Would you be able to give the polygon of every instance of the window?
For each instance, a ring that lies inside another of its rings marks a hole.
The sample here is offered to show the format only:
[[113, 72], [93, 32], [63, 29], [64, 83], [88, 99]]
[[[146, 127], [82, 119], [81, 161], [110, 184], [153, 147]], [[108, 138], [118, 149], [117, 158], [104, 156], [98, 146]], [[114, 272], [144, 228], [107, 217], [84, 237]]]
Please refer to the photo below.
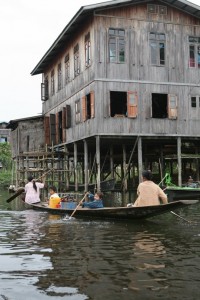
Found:
[[192, 68], [200, 68], [200, 37], [197, 37], [189, 36], [189, 67]]
[[0, 143], [6, 143], [7, 141], [7, 137], [0, 137]]
[[64, 112], [60, 111], [58, 113], [58, 143], [62, 143], [63, 141], [63, 113]]
[[48, 76], [46, 76], [44, 81], [45, 82], [41, 84], [41, 100], [44, 101], [48, 100], [49, 96], [49, 87]]
[[69, 54], [67, 54], [65, 58], [65, 84], [67, 84], [70, 80], [70, 65]]
[[58, 71], [57, 69], [58, 74], [57, 72], [58, 76], [58, 91], [61, 90], [62, 86], [62, 67], [60, 62], [58, 65]]
[[194, 108], [200, 108], [200, 96], [191, 96], [191, 107]]
[[167, 7], [162, 5], [148, 4], [147, 5], [147, 12], [150, 14], [165, 15], [167, 15]]
[[85, 37], [85, 65], [86, 67], [90, 66], [91, 62], [91, 46], [90, 37], [90, 33], [88, 33]]
[[151, 63], [152, 65], [163, 66], [165, 65], [165, 43], [166, 37], [165, 39], [165, 34], [161, 33], [155, 33], [151, 32], [149, 35], [150, 45], [150, 52]]
[[80, 73], [80, 65], [79, 50], [79, 45], [77, 44], [74, 48], [74, 75], [75, 77], [79, 75]]
[[165, 94], [153, 93], [152, 96], [152, 118], [163, 118], [176, 119], [177, 117], [177, 96], [175, 95], [169, 94]]
[[94, 92], [90, 92], [92, 93], [85, 95], [87, 96], [82, 97], [82, 120], [85, 121], [88, 119], [94, 118]]
[[109, 61], [115, 63], [124, 63], [125, 61], [125, 30], [121, 29], [114, 29], [110, 28], [109, 31]]
[[49, 119], [50, 123], [50, 134], [51, 142], [54, 146], [56, 143], [56, 118], [55, 114], [50, 114], [50, 121]]
[[110, 116], [113, 117], [125, 117], [136, 118], [137, 116], [137, 107], [138, 99], [137, 92], [134, 92], [130, 91], [126, 92], [110, 91]]
[[197, 97], [191, 97], [191, 106], [192, 108], [196, 108], [197, 107], [196, 98]]
[[75, 102], [75, 121], [76, 123], [80, 123], [80, 100], [79, 100]]
[[51, 95], [53, 96], [55, 93], [55, 81], [54, 70], [52, 70], [51, 75]]

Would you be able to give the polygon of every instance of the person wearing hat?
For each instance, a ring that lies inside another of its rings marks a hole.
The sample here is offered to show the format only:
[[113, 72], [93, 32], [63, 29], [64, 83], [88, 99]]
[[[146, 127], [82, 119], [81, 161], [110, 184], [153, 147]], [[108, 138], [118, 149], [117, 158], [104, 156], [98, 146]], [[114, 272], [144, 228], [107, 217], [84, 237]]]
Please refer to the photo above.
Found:
[[168, 203], [167, 196], [159, 186], [152, 181], [152, 174], [150, 170], [144, 170], [142, 173], [142, 182], [138, 185], [137, 192], [138, 197], [133, 205], [134, 207], [137, 206], [145, 206], [158, 205], [162, 202], [163, 204], [167, 204]]
[[25, 186], [25, 202], [29, 204], [32, 204], [40, 202], [40, 189], [44, 188], [44, 183], [38, 182], [36, 182], [32, 176], [29, 176], [28, 178], [28, 182]]

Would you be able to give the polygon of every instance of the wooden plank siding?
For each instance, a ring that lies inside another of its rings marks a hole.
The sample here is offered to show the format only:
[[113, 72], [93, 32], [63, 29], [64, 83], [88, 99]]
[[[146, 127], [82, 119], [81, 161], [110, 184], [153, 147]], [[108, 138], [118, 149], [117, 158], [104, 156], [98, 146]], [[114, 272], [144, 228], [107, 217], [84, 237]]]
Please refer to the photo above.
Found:
[[[200, 68], [189, 68], [189, 49], [188, 36], [195, 36], [200, 37], [200, 20], [182, 11], [158, 1], [156, 4], [167, 6], [167, 14], [162, 16], [147, 13], [147, 4], [139, 4], [126, 7], [108, 9], [96, 12], [88, 21], [83, 24], [83, 28], [72, 37], [70, 42], [54, 60], [44, 75], [50, 77], [50, 73], [53, 69], [57, 70], [57, 65], [62, 61], [63, 78], [62, 89], [43, 103], [44, 114], [50, 117], [52, 142], [61, 143], [54, 136], [52, 115], [57, 115], [58, 111], [63, 111], [62, 129], [63, 133], [63, 142], [69, 143], [99, 134], [108, 135], [132, 135], [155, 136], [160, 134], [167, 136], [196, 136], [200, 137], [200, 133], [198, 129], [200, 117], [200, 108], [192, 109], [190, 103], [191, 95], [200, 95], [199, 81], [200, 75]], [[108, 28], [119, 28], [125, 30], [125, 63], [110, 63], [108, 51]], [[165, 65], [151, 65], [149, 32], [161, 33], [165, 34]], [[110, 98], [111, 92], [127, 93], [127, 114], [122, 117], [111, 117], [111, 102]], [[152, 114], [152, 101], [153, 94], [160, 94], [167, 99], [166, 109], [167, 117], [163, 118], [154, 118]], [[86, 68], [84, 60], [84, 39], [88, 32], [90, 33], [91, 47], [91, 65]], [[74, 69], [73, 52], [75, 44], [79, 44], [81, 70], [78, 76], [74, 77]], [[68, 52], [70, 60], [70, 80], [66, 85], [64, 79], [65, 57]], [[81, 101], [80, 123], [75, 123], [75, 101]], [[91, 109], [91, 117], [87, 120], [86, 111], [86, 97], [90, 93]], [[57, 87], [57, 76], [55, 76], [55, 86]], [[134, 105], [129, 106], [132, 100]], [[55, 118], [55, 126], [58, 126]]]

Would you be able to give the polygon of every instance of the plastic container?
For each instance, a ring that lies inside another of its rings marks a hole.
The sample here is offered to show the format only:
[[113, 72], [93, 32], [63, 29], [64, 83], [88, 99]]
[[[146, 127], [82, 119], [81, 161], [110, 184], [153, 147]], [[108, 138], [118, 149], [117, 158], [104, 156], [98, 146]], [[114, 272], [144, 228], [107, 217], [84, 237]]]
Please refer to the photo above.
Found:
[[68, 202], [62, 202], [61, 200], [60, 204], [60, 208], [63, 209], [75, 209], [77, 205], [77, 203], [72, 201]]

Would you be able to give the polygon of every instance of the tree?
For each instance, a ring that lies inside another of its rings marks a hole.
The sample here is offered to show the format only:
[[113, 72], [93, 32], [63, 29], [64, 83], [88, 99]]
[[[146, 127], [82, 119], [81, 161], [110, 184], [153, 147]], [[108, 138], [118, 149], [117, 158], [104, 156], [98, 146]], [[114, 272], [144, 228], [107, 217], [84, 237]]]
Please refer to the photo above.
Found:
[[9, 143], [0, 143], [0, 160], [2, 167], [2, 169], [9, 170], [12, 168], [12, 163], [11, 148]]

